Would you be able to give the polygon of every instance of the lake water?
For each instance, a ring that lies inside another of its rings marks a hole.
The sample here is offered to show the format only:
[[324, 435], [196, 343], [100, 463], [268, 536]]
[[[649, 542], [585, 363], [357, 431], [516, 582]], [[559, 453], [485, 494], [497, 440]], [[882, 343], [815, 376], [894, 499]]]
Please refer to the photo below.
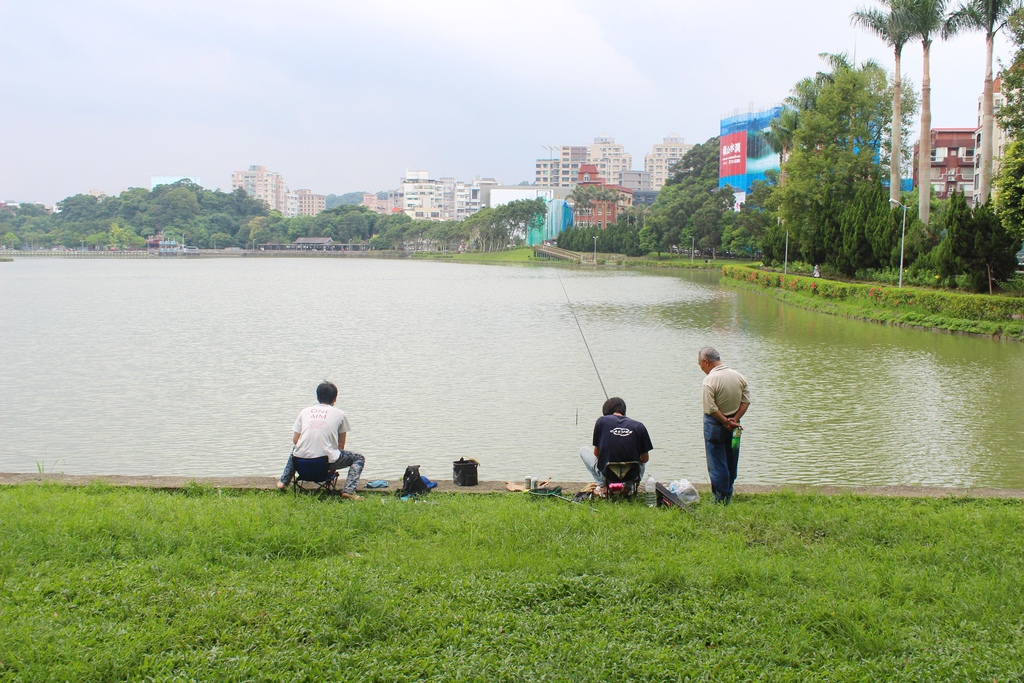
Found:
[[1024, 383], [1024, 344], [900, 329], [806, 313], [764, 296], [722, 287], [715, 272], [670, 274], [365, 259], [60, 260], [39, 258], [0, 265], [0, 471], [84, 474], [277, 475], [289, 451], [292, 423], [323, 377], [340, 385], [339, 401], [353, 423], [348, 446], [366, 455], [365, 477], [398, 478], [410, 463], [432, 478], [451, 479], [452, 461], [462, 456], [479, 459], [481, 480], [520, 479], [527, 474], [585, 481], [577, 449], [588, 444], [604, 395], [561, 285], [571, 298], [607, 390], [626, 399], [629, 414], [647, 424], [655, 446], [649, 470], [662, 481], [682, 477], [705, 483], [697, 349], [712, 344], [751, 384], [753, 402], [745, 420], [739, 483], [876, 484], [1024, 487], [1020, 393]]

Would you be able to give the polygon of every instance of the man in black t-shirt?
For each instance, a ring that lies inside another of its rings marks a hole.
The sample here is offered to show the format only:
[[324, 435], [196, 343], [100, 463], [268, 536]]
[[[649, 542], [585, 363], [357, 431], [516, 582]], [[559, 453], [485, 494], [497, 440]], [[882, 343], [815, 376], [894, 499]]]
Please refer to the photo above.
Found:
[[583, 446], [580, 451], [580, 456], [588, 470], [599, 486], [597, 492], [599, 496], [604, 494], [605, 481], [603, 471], [608, 462], [641, 462], [641, 479], [643, 473], [644, 465], [649, 459], [649, 452], [653, 447], [647, 430], [643, 423], [625, 416], [626, 408], [624, 400], [618, 397], [612, 397], [605, 402], [602, 408], [603, 415], [595, 423], [593, 435], [593, 450]]

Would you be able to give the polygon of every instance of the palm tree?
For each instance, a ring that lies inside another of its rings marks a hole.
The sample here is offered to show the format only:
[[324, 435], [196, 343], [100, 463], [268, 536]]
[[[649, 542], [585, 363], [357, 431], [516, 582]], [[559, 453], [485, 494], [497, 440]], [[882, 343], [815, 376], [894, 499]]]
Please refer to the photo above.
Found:
[[948, 27], [950, 32], [958, 32], [962, 30], [979, 30], [984, 32], [986, 37], [986, 65], [982, 107], [981, 148], [978, 152], [981, 156], [979, 191], [979, 203], [986, 203], [990, 196], [993, 169], [994, 139], [993, 94], [993, 48], [995, 35], [1005, 26], [1010, 16], [1017, 10], [1021, 8], [1022, 0], [971, 0], [960, 5], [949, 18]]
[[825, 85], [834, 82], [836, 73], [843, 70], [851, 70], [853, 66], [846, 53], [833, 53], [821, 52], [818, 56], [822, 59], [832, 68], [831, 72], [818, 71], [814, 77], [805, 77], [795, 85], [790, 96], [786, 98], [785, 104], [799, 112], [813, 110], [816, 106], [822, 90]]
[[906, 5], [913, 0], [879, 0], [888, 11], [883, 11], [875, 8], [858, 10], [851, 15], [851, 22], [876, 34], [894, 50], [894, 90], [892, 124], [892, 137], [890, 187], [890, 200], [899, 202], [901, 197], [900, 161], [902, 152], [901, 69], [902, 49], [911, 37]]
[[579, 223], [579, 219], [583, 214], [584, 210], [588, 211], [593, 206], [595, 199], [595, 190], [594, 186], [586, 185], [577, 185], [572, 191], [569, 196], [573, 201], [573, 206], [575, 222]]
[[783, 185], [786, 177], [785, 164], [789, 157], [789, 153], [792, 148], [795, 134], [799, 123], [799, 114], [797, 110], [787, 107], [783, 107], [780, 117], [771, 121], [769, 128], [764, 137], [769, 146], [780, 158], [779, 186]]
[[912, 0], [906, 7], [912, 37], [921, 38], [923, 53], [922, 100], [918, 167], [919, 183], [919, 219], [925, 224], [929, 223], [930, 213], [931, 187], [930, 177], [931, 149], [930, 131], [931, 123], [930, 100], [930, 49], [932, 41], [932, 35], [938, 33], [945, 39], [951, 35], [946, 14], [946, 0]]

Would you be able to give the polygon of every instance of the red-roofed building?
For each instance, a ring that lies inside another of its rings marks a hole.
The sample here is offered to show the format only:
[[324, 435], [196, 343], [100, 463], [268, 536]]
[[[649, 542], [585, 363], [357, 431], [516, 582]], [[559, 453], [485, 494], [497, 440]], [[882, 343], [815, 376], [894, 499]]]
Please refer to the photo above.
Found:
[[616, 221], [619, 211], [632, 205], [633, 190], [617, 185], [607, 184], [599, 174], [595, 164], [582, 164], [579, 169], [575, 187], [572, 194], [574, 201], [574, 225], [579, 226], [597, 226], [604, 229]]

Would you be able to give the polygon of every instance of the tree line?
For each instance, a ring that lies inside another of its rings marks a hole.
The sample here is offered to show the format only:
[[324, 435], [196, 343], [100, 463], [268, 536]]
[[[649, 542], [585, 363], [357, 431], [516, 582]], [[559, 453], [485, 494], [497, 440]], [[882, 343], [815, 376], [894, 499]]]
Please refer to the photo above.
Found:
[[161, 185], [151, 190], [133, 187], [111, 198], [81, 194], [62, 199], [52, 213], [37, 205], [25, 204], [0, 210], [0, 243], [12, 248], [69, 248], [120, 249], [143, 248], [153, 237], [204, 248], [249, 247], [271, 243], [290, 243], [301, 237], [329, 237], [340, 243], [364, 243], [374, 249], [456, 249], [493, 251], [524, 242], [528, 226], [544, 216], [547, 208], [542, 200], [522, 200], [478, 212], [465, 221], [439, 222], [416, 220], [401, 212], [382, 216], [360, 205], [340, 204], [315, 216], [285, 217], [238, 189], [230, 193], [206, 189], [185, 180], [172, 185]]

